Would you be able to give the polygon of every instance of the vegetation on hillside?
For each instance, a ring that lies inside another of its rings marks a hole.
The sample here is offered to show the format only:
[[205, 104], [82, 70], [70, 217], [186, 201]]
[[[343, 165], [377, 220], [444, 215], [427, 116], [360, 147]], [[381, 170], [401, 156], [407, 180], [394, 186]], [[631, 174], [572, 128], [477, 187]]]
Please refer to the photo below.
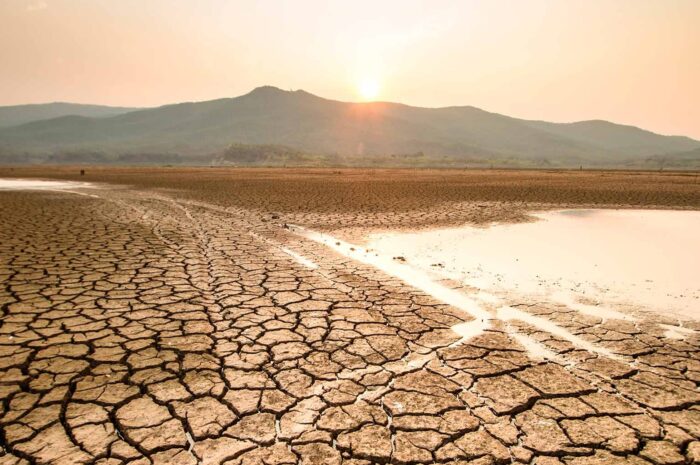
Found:
[[660, 135], [634, 127], [599, 121], [562, 124], [523, 120], [468, 107], [422, 108], [392, 103], [348, 103], [324, 99], [302, 91], [285, 91], [270, 87], [263, 87], [241, 97], [172, 105], [130, 112], [107, 117], [66, 116], [0, 129], [0, 163], [48, 162], [55, 163], [186, 164], [212, 164], [278, 166], [481, 166], [576, 167], [580, 166], [669, 168], [698, 166], [700, 162], [700, 142], [684, 137]]

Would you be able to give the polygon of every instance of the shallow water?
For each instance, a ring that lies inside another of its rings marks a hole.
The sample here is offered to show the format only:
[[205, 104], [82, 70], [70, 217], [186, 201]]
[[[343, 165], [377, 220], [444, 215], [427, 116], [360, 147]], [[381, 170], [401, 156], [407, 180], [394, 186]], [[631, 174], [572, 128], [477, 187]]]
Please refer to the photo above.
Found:
[[385, 254], [379, 254], [370, 249], [351, 244], [327, 234], [305, 229], [298, 226], [292, 226], [292, 229], [298, 231], [306, 237], [322, 244], [346, 256], [370, 265], [402, 280], [407, 283], [432, 295], [447, 303], [468, 313], [476, 319], [487, 320], [491, 317], [475, 300], [434, 281], [425, 271], [400, 262]]
[[28, 179], [0, 178], [0, 191], [7, 190], [32, 190], [56, 192], [63, 192], [90, 197], [98, 197], [97, 195], [81, 192], [74, 189], [92, 189], [97, 187], [93, 184], [85, 182], [63, 181], [52, 181], [36, 179]]
[[283, 247], [279, 249], [291, 257], [296, 261], [301, 264], [310, 269], [317, 269], [318, 265], [311, 260], [287, 248]]
[[368, 247], [388, 256], [402, 256], [411, 266], [472, 285], [490, 293], [535, 296], [564, 304], [579, 312], [608, 318], [633, 319], [624, 309], [652, 310], [683, 317], [700, 318], [700, 211], [622, 210], [567, 210], [537, 214], [538, 222], [496, 225], [486, 228], [463, 227], [412, 233], [382, 234], [371, 238]]

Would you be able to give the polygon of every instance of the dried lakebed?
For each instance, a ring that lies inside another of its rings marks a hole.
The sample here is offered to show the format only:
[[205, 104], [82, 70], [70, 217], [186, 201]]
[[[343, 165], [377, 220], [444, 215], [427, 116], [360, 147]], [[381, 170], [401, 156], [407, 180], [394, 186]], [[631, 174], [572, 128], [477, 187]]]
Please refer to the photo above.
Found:
[[521, 294], [540, 300], [558, 301], [584, 312], [588, 311], [603, 317], [626, 318], [609, 306], [632, 310], [638, 309], [664, 313], [682, 318], [700, 319], [700, 211], [623, 210], [564, 210], [535, 214], [537, 221], [514, 224], [499, 224], [483, 228], [470, 227], [441, 229], [415, 233], [387, 234], [373, 236], [367, 247], [393, 257], [404, 257], [410, 264], [433, 274], [456, 280], [489, 292], [508, 295]]
[[77, 189], [92, 189], [96, 187], [94, 184], [84, 182], [44, 180], [36, 179], [12, 179], [0, 178], [0, 191], [36, 191], [63, 192], [93, 197], [97, 197], [96, 195], [80, 191]]
[[424, 267], [404, 251], [403, 260], [377, 246], [360, 247], [341, 240], [331, 231], [321, 232], [283, 217], [236, 207], [224, 207], [149, 190], [134, 191], [102, 185], [94, 189], [0, 190], [0, 445], [0, 463], [5, 464], [380, 464], [654, 464], [692, 463], [700, 457], [700, 343], [698, 322], [681, 314], [646, 313], [615, 307], [620, 316], [580, 310], [596, 303], [483, 286]]

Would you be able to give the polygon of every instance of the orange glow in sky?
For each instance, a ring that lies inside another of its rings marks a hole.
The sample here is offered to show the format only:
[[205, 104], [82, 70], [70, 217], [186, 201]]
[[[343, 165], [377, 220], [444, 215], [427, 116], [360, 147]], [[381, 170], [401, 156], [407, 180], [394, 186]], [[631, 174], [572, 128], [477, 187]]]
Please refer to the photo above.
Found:
[[358, 84], [358, 93], [361, 99], [365, 101], [374, 101], [379, 97], [380, 93], [380, 86], [378, 80], [374, 78], [363, 78]]
[[700, 0], [551, 0], [367, 1], [283, 0], [271, 2], [213, 0], [5, 0], [0, 2], [0, 105], [62, 101], [130, 106], [146, 106], [238, 96], [266, 83], [285, 89], [302, 89], [326, 98], [350, 101], [383, 100], [422, 106], [470, 105], [516, 117], [554, 121], [602, 119], [638, 126], [665, 134], [682, 134], [700, 139]]

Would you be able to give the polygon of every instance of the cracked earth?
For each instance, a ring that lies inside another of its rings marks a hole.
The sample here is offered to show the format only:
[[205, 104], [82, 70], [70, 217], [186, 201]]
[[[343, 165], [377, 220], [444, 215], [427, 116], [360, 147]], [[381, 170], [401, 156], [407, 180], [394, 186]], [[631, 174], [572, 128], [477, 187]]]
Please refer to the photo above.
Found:
[[[0, 193], [0, 464], [324, 465], [417, 464], [683, 464], [700, 462], [700, 323], [670, 320], [660, 315], [631, 319], [605, 319], [547, 302], [508, 302], [504, 310], [484, 306], [483, 314], [467, 311], [448, 296], [469, 296], [472, 291], [444, 281], [438, 285], [451, 293], [445, 298], [380, 267], [358, 261], [290, 226], [350, 221], [330, 213], [276, 214], [197, 200], [171, 192], [103, 186], [88, 193], [9, 191]], [[524, 213], [509, 204], [467, 204], [467, 211], [501, 210], [516, 219]], [[432, 213], [439, 218], [456, 210], [452, 206]], [[348, 228], [367, 227], [358, 220]]]

